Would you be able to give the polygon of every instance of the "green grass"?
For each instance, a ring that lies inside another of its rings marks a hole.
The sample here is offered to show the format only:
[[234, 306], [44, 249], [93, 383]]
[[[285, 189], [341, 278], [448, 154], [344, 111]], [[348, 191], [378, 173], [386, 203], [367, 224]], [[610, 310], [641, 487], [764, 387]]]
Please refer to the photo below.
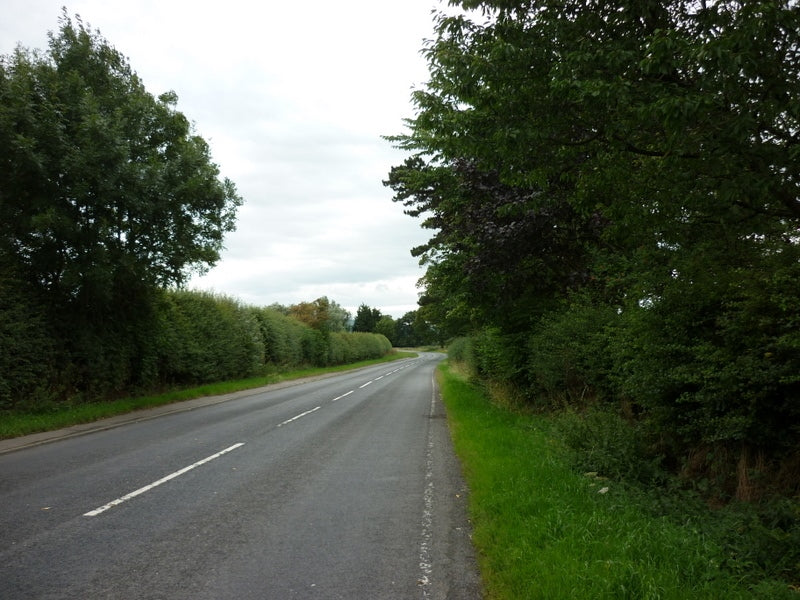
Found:
[[720, 545], [694, 528], [682, 526], [673, 519], [654, 517], [638, 496], [612, 481], [575, 471], [547, 416], [517, 413], [492, 405], [481, 391], [448, 369], [445, 362], [440, 368], [439, 379], [456, 450], [461, 459], [470, 492], [470, 514], [487, 596], [492, 600], [557, 599], [673, 599], [798, 598], [783, 585], [767, 582], [758, 590], [749, 588], [722, 567], [726, 558]]
[[284, 381], [324, 374], [340, 372], [362, 367], [417, 356], [412, 352], [397, 352], [378, 359], [373, 359], [347, 365], [303, 369], [276, 373], [240, 380], [208, 384], [191, 388], [173, 390], [162, 394], [136, 397], [100, 402], [84, 403], [68, 406], [56, 404], [46, 409], [0, 413], [0, 440], [40, 432], [53, 430], [140, 410], [207, 396], [220, 395], [255, 388]]

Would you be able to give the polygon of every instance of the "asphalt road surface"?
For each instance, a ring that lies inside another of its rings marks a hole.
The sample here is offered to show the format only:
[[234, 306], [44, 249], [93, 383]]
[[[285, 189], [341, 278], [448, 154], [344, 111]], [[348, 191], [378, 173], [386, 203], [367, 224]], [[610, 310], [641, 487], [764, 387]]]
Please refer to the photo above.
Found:
[[465, 509], [465, 489], [452, 451], [443, 408], [436, 394], [433, 371], [440, 355], [422, 353], [418, 359], [406, 359], [279, 389], [261, 388], [222, 402], [0, 454], [0, 599], [68, 599], [347, 599], [480, 598], [481, 592]]

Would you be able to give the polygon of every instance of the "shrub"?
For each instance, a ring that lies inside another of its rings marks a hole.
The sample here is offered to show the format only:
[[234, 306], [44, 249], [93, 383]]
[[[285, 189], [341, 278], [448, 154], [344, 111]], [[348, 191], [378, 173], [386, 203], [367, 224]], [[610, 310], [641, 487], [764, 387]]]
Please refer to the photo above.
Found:
[[202, 383], [242, 377], [254, 374], [263, 362], [264, 348], [258, 321], [251, 312], [232, 299], [204, 292], [174, 291], [169, 293], [165, 308], [164, 353], [162, 359], [162, 373], [165, 380], [180, 383]]
[[619, 317], [615, 309], [605, 305], [596, 305], [575, 299], [570, 303], [564, 305], [561, 310], [550, 313], [541, 320], [527, 342], [527, 377], [530, 387], [529, 395], [539, 403], [546, 402], [582, 406], [589, 400], [599, 397], [608, 398], [612, 397], [610, 377], [612, 365], [609, 355], [609, 330], [617, 325]]
[[497, 328], [484, 328], [473, 337], [471, 346], [474, 359], [474, 370], [479, 377], [491, 381], [513, 382], [519, 383], [520, 376], [523, 372], [524, 355], [519, 344], [520, 336], [504, 334]]
[[471, 369], [474, 372], [475, 360], [472, 347], [471, 339], [467, 337], [459, 337], [454, 339], [448, 344], [447, 349], [448, 357], [451, 363], [457, 363], [461, 369], [466, 369], [469, 373]]
[[576, 468], [582, 472], [592, 472], [618, 481], [622, 480], [650, 484], [662, 481], [665, 474], [660, 467], [661, 457], [654, 456], [645, 432], [636, 424], [627, 420], [608, 406], [593, 406], [583, 411], [567, 410], [559, 413], [554, 419], [561, 437], [571, 451]]
[[264, 348], [264, 363], [282, 366], [301, 365], [304, 360], [302, 338], [309, 326], [295, 319], [269, 308], [251, 309], [258, 323], [261, 334], [262, 343]]
[[328, 364], [341, 364], [382, 357], [390, 351], [392, 347], [388, 339], [380, 334], [361, 332], [334, 332], [329, 337]]
[[29, 403], [47, 396], [47, 384], [52, 374], [52, 366], [55, 362], [55, 347], [41, 306], [36, 302], [34, 294], [17, 279], [12, 277], [7, 273], [0, 273], [0, 409], [12, 408], [21, 402]]

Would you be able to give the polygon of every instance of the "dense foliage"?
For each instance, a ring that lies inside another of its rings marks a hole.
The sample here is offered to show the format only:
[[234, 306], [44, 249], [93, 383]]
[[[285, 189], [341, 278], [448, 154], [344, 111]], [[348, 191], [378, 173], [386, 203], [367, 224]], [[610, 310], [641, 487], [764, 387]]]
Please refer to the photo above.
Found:
[[[62, 356], [52, 344], [52, 333], [36, 314], [22, 304], [13, 305], [23, 315], [11, 314], [1, 325], [2, 344], [0, 377], [0, 409], [46, 410], [58, 403], [74, 403], [161, 389], [238, 379], [289, 368], [345, 364], [384, 356], [393, 349], [388, 339], [378, 334], [317, 329], [274, 308], [264, 308], [245, 305], [231, 298], [206, 292], [179, 290], [156, 290], [149, 328], [138, 336], [138, 348], [121, 338], [114, 349], [107, 345], [96, 349], [94, 358], [104, 368], [88, 371], [89, 380], [77, 376], [77, 362], [58, 363]], [[19, 349], [24, 354], [14, 356], [7, 349]]]
[[187, 118], [175, 109], [176, 97], [172, 92], [157, 98], [148, 93], [124, 57], [97, 33], [68, 18], [65, 11], [59, 31], [51, 34], [47, 53], [18, 48], [13, 54], [0, 58], [0, 315], [1, 400], [7, 405], [34, 387], [45, 397], [114, 394], [127, 387], [147, 384], [158, 370], [150, 340], [159, 330], [161, 286], [183, 283], [189, 271], [207, 269], [218, 260], [224, 234], [234, 228], [235, 212], [241, 201], [232, 182], [221, 179], [204, 140], [193, 133]]
[[397, 200], [435, 232], [429, 243], [412, 251], [428, 266], [420, 312], [449, 337], [472, 335], [468, 352], [478, 376], [537, 406], [605, 404], [646, 429], [650, 450], [694, 481], [711, 480], [718, 495], [752, 500], [773, 489], [796, 494], [800, 461], [800, 285], [800, 142], [800, 7], [793, 1], [599, 0], [562, 1], [453, 1], [461, 10], [438, 16], [436, 35], [424, 48], [431, 69], [427, 88], [415, 92], [416, 115], [408, 121], [409, 133], [391, 138], [411, 156], [388, 175]]
[[20, 267], [21, 275], [53, 298], [85, 307], [93, 313], [103, 309], [115, 292], [135, 284], [181, 284], [190, 270], [205, 269], [219, 258], [223, 235], [234, 228], [235, 209], [241, 202], [230, 180], [220, 181], [218, 167], [210, 161], [208, 144], [192, 132], [188, 119], [174, 108], [177, 98], [173, 92], [155, 98], [148, 93], [123, 56], [98, 35], [64, 17], [58, 35], [51, 34], [48, 55], [21, 49], [0, 61], [0, 175], [2, 179], [0, 217], [4, 253]]
[[391, 341], [393, 346], [407, 348], [439, 344], [443, 345], [438, 332], [426, 318], [418, 311], [410, 311], [404, 314], [401, 318], [396, 320], [389, 315], [383, 315], [379, 309], [370, 307], [362, 303], [357, 310], [352, 329], [356, 332], [366, 332], [379, 333]]
[[337, 332], [346, 331], [349, 327], [350, 313], [334, 301], [329, 300], [325, 295], [312, 302], [302, 302], [287, 308], [286, 313], [314, 328], [324, 332]]
[[64, 14], [59, 31], [51, 34], [47, 53], [18, 48], [12, 55], [0, 57], [0, 408], [40, 410], [54, 403], [94, 400], [162, 387], [239, 378], [271, 367], [334, 364], [381, 356], [392, 348], [383, 336], [349, 334], [344, 331], [349, 314], [325, 297], [282, 312], [243, 306], [232, 299], [178, 290], [192, 271], [203, 271], [218, 261], [224, 235], [233, 230], [236, 210], [242, 201], [231, 181], [221, 178], [205, 141], [194, 133], [188, 119], [175, 108], [177, 97], [171, 92], [156, 98], [149, 94], [124, 57], [97, 33]]

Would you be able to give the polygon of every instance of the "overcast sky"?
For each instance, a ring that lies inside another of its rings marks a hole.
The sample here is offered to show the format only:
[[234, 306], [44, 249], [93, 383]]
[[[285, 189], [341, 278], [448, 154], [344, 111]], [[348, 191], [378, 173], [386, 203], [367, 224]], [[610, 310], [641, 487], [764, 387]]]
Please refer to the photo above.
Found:
[[257, 306], [311, 301], [325, 294], [352, 312], [363, 302], [397, 318], [416, 307], [418, 291], [415, 284], [424, 273], [408, 250], [431, 237], [391, 199], [392, 191], [381, 184], [392, 165], [400, 164], [405, 156], [380, 137], [405, 131], [401, 119], [414, 116], [409, 94], [427, 80], [427, 67], [420, 53], [424, 39], [432, 37], [433, 13], [439, 0], [305, 0], [301, 1], [109, 0], [84, 1], [50, 0], [2, 0], [3, 17], [0, 21], [0, 53], [9, 54], [18, 43], [29, 48], [46, 48], [48, 31], [56, 30], [62, 6], [99, 32], [126, 57], [153, 96], [173, 89], [179, 96], [178, 109], [194, 122], [197, 132], [206, 139], [223, 176], [233, 179], [245, 203], [239, 210], [237, 231], [227, 236], [221, 261], [206, 276], [192, 279], [188, 287], [215, 291]]

